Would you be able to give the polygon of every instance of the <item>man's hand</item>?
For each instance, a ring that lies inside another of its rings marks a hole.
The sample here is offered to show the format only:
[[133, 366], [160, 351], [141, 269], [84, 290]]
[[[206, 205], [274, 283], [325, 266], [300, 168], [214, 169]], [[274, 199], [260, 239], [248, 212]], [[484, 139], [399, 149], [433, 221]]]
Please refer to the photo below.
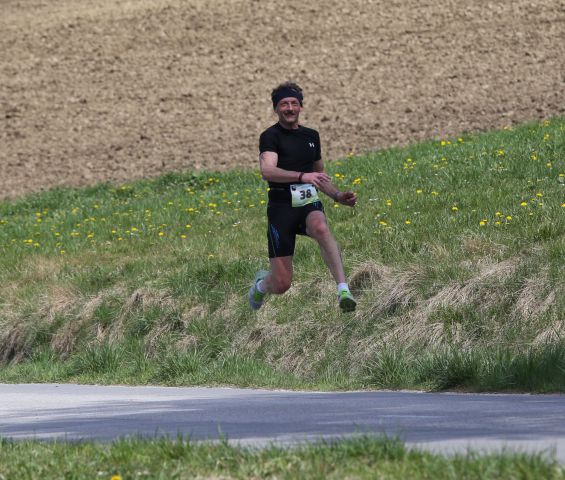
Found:
[[352, 207], [355, 206], [355, 205], [357, 201], [357, 197], [355, 193], [350, 191], [345, 191], [347, 192], [338, 192], [337, 196], [336, 197], [336, 201], [341, 204]]
[[318, 189], [320, 189], [329, 183], [331, 183], [331, 178], [324, 172], [312, 172], [310, 173], [305, 173], [302, 177], [302, 181], [305, 183], [309, 183], [313, 185]]

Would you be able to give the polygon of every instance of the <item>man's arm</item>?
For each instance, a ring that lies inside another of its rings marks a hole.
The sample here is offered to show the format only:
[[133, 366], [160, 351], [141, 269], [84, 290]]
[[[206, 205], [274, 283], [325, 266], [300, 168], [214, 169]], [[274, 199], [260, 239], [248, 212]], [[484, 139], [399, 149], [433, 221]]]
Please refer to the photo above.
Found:
[[[331, 181], [331, 177], [324, 173], [325, 177], [316, 187], [331, 198], [336, 202], [349, 206], [353, 206], [356, 204], [357, 198], [355, 193], [350, 191], [341, 192]], [[314, 172], [324, 172], [324, 164], [322, 158], [314, 163]], [[305, 174], [303, 177], [303, 182], [306, 177], [311, 174]]]
[[330, 179], [328, 175], [322, 171], [310, 173], [305, 173], [297, 171], [289, 171], [277, 167], [278, 159], [278, 155], [276, 152], [267, 151], [260, 153], [260, 169], [262, 177], [264, 180], [277, 183], [288, 183], [293, 182], [310, 183], [320, 189], [323, 182], [330, 181]]

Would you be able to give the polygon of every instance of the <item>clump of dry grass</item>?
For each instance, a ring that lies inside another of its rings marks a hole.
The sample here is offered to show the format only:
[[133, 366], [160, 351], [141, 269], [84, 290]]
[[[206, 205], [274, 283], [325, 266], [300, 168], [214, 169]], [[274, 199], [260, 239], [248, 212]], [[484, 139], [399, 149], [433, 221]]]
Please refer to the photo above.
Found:
[[[530, 320], [543, 314], [556, 302], [556, 290], [541, 295], [548, 290], [547, 272], [542, 267], [539, 273], [524, 282], [520, 292], [509, 292], [506, 283], [520, 274], [520, 267], [529, 259], [518, 257], [494, 263], [488, 256], [466, 264], [470, 275], [466, 280], [447, 283], [429, 297], [425, 298], [421, 292], [426, 291], [426, 278], [422, 269], [412, 268], [399, 271], [368, 263], [361, 266], [352, 278], [359, 279], [365, 291], [374, 291], [372, 298], [374, 302], [363, 314], [361, 319], [377, 327], [377, 331], [368, 336], [353, 339], [351, 347], [351, 364], [362, 364], [376, 352], [390, 344], [404, 348], [437, 348], [441, 346], [457, 344], [462, 348], [471, 348], [479, 342], [495, 345], [513, 328], [515, 321]], [[474, 338], [468, 330], [477, 326], [464, 325], [465, 318], [447, 322], [434, 320], [435, 312], [464, 312], [469, 310], [479, 314], [484, 311], [482, 328], [491, 335], [486, 338]], [[514, 323], [505, 318], [492, 318], [487, 314], [510, 300], [514, 302]], [[537, 342], [559, 340], [563, 327], [561, 322], [555, 322], [550, 328], [536, 337]], [[395, 306], [409, 307], [395, 310]]]

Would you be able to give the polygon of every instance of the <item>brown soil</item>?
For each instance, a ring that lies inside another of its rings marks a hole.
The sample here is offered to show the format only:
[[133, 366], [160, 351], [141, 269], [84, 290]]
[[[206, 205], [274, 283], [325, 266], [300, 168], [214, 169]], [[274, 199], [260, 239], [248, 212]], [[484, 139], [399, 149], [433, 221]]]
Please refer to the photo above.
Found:
[[349, 153], [521, 122], [565, 113], [565, 2], [561, 0], [403, 0], [327, 0], [275, 2], [271, 0], [147, 0], [131, 1], [99, 0], [2, 0], [0, 28], [0, 197], [6, 198], [59, 185], [83, 185], [105, 180], [120, 182], [179, 169], [221, 169], [257, 166], [259, 132], [276, 121], [269, 100], [270, 89], [282, 80], [295, 79], [306, 89], [303, 123], [321, 131], [325, 158], [337, 158]]

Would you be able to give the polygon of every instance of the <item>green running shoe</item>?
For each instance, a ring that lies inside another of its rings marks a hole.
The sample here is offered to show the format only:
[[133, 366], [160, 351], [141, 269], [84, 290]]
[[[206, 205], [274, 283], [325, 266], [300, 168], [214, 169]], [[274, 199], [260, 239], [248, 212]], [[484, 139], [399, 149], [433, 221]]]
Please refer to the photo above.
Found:
[[340, 308], [344, 312], [353, 312], [356, 308], [357, 303], [350, 292], [347, 290], [341, 290], [338, 294], [338, 299]]
[[266, 294], [260, 292], [257, 288], [257, 283], [268, 275], [270, 272], [262, 270], [257, 273], [255, 277], [254, 282], [249, 291], [248, 296], [250, 307], [254, 310], [260, 309], [263, 304]]

